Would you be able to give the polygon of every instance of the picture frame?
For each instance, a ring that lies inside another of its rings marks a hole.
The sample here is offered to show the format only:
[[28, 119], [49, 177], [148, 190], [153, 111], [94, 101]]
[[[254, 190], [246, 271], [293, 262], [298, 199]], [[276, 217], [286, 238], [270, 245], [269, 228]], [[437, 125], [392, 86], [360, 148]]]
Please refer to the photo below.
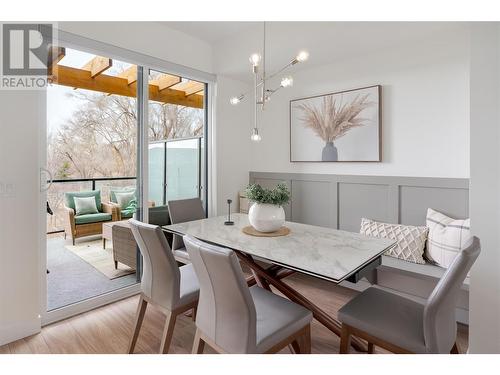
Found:
[[290, 162], [382, 162], [382, 85], [376, 85], [363, 87], [290, 100], [289, 114], [290, 124]]

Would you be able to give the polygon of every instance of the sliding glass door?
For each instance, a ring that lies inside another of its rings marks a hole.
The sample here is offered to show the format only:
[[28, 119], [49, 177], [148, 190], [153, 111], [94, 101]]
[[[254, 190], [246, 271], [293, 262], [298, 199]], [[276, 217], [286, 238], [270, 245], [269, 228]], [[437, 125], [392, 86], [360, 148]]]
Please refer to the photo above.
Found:
[[[125, 225], [128, 218], [144, 219], [161, 226], [168, 222], [168, 210], [166, 206], [169, 200], [200, 197], [208, 207], [206, 143], [208, 109], [206, 103], [207, 83], [187, 79], [178, 74], [171, 74], [148, 68], [151, 58], [107, 46], [91, 41], [85, 41], [91, 48], [68, 46], [61, 42], [59, 46], [59, 59], [55, 62], [53, 82], [47, 91], [47, 136], [41, 143], [47, 151], [47, 169], [51, 175], [47, 197], [46, 272], [45, 324], [136, 293], [140, 290], [141, 259], [136, 247], [125, 248], [129, 233], [113, 229]], [[97, 212], [89, 215], [79, 212], [77, 199], [81, 197], [94, 196]], [[153, 66], [163, 65], [161, 61], [155, 60]], [[114, 51], [108, 54], [95, 51]]]

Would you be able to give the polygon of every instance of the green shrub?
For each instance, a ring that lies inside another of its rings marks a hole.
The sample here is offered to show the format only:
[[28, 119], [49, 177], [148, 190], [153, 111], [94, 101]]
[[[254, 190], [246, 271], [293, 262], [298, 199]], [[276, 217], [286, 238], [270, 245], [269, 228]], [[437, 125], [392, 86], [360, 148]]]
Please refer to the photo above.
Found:
[[273, 189], [267, 189], [263, 188], [258, 184], [252, 184], [247, 187], [245, 191], [246, 196], [250, 201], [263, 204], [271, 204], [275, 205], [282, 206], [288, 203], [290, 199], [290, 192], [285, 184], [280, 183]]

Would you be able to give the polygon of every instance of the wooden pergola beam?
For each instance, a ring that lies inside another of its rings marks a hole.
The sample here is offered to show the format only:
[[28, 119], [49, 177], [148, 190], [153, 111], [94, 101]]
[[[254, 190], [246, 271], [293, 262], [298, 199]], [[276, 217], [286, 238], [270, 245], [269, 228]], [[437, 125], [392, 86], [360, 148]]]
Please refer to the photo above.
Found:
[[48, 70], [50, 75], [53, 67], [57, 65], [58, 62], [62, 60], [63, 57], [64, 59], [65, 53], [65, 48], [63, 47], [52, 46], [49, 50], [48, 59]]
[[93, 78], [99, 75], [108, 69], [112, 66], [112, 59], [103, 57], [101, 56], [95, 56], [87, 63], [82, 67], [82, 69], [90, 72], [91, 74], [91, 78]]
[[137, 81], [137, 65], [133, 65], [131, 66], [122, 72], [118, 74], [118, 77], [127, 79], [129, 85]]
[[[101, 74], [91, 77], [91, 71], [59, 65], [53, 67], [52, 83], [70, 87], [95, 91], [107, 94], [133, 97], [137, 97], [137, 81], [130, 84], [126, 78]], [[158, 85], [149, 83], [149, 96], [150, 100], [164, 103], [168, 103], [197, 108], [203, 108], [204, 104], [203, 96], [199, 95], [188, 95], [183, 91], [171, 88], [167, 88], [160, 90]]]
[[155, 80], [157, 83], [160, 91], [173, 86], [181, 82], [181, 77], [171, 75], [167, 74], [162, 74]]
[[186, 97], [200, 92], [204, 90], [204, 84], [200, 82], [194, 81], [183, 81], [185, 82], [181, 82], [174, 86], [171, 87], [174, 89], [183, 91], [186, 93]]

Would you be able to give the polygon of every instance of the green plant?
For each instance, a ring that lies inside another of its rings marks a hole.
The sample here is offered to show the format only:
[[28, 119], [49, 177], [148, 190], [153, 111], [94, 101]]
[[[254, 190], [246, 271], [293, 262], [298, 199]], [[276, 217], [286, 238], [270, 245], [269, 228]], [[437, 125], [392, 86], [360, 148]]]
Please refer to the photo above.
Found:
[[286, 185], [280, 182], [274, 189], [266, 189], [262, 187], [258, 184], [252, 184], [247, 187], [245, 191], [247, 197], [250, 201], [263, 204], [271, 204], [275, 205], [282, 206], [288, 203], [290, 199], [291, 194]]

